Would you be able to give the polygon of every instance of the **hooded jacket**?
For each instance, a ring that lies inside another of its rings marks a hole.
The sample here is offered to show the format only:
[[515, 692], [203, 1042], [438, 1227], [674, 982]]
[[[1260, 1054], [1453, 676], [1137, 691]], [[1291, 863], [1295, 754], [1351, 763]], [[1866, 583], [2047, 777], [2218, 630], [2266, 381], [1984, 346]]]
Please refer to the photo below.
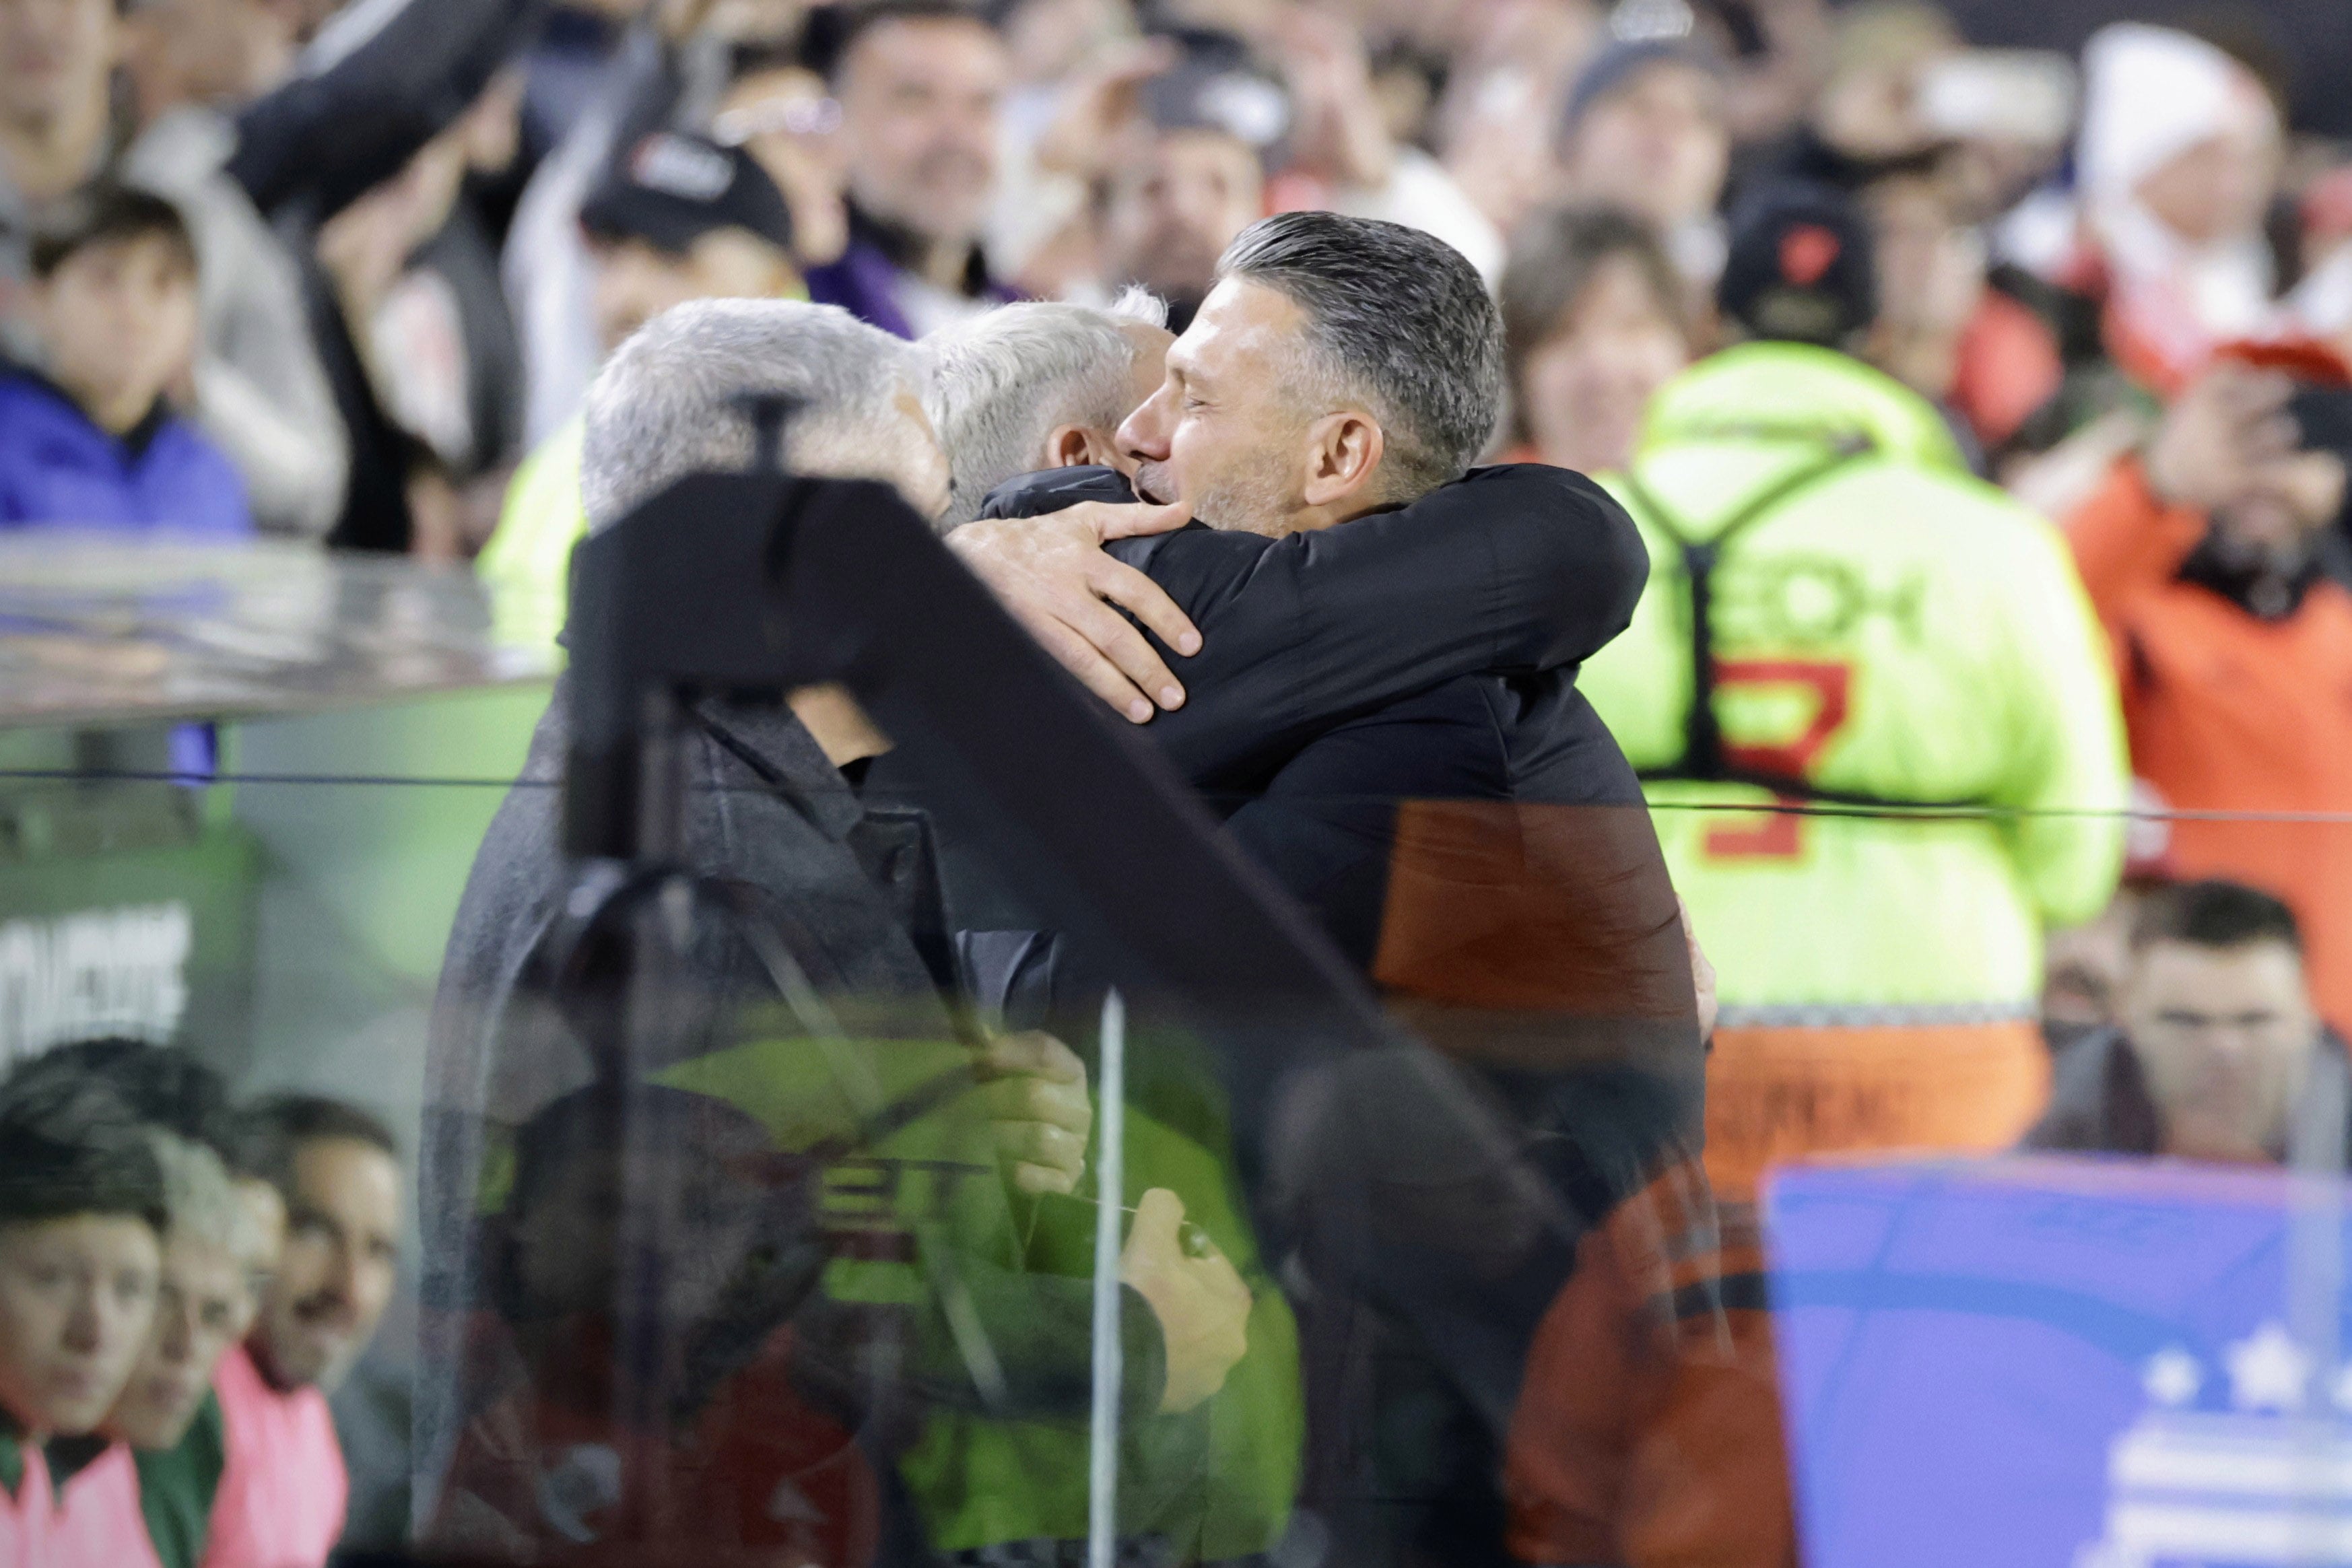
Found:
[[[1630, 474], [1609, 482], [1640, 526], [1654, 568], [1630, 631], [1589, 662], [1581, 684], [1644, 779], [1664, 852], [1718, 976], [1724, 1024], [1949, 1021], [2032, 1015], [2039, 990], [2042, 928], [2085, 920], [2105, 904], [2120, 872], [2126, 777], [2112, 672], [2097, 625], [2057, 531], [1968, 474], [1947, 430], [1929, 404], [1871, 368], [1823, 349], [1759, 342], [1717, 354], [1669, 384], [1656, 399]], [[1743, 813], [1779, 799], [1824, 814]]]
[[118, 438], [101, 428], [57, 387], [37, 376], [16, 373], [0, 376], [0, 530], [47, 525], [237, 538], [254, 529], [243, 481], [234, 467], [205, 436], [159, 402], [141, 423]]

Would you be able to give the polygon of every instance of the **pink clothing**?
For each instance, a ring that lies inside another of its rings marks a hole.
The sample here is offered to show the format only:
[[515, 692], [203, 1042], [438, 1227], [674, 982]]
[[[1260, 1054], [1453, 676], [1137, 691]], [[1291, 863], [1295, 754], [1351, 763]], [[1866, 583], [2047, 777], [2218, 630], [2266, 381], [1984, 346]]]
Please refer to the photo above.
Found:
[[0, 1491], [0, 1568], [161, 1568], [141, 1510], [136, 1470], [129, 1448], [115, 1442], [69, 1478], [59, 1494], [39, 1445], [20, 1440], [16, 1448], [23, 1470], [15, 1496]]
[[226, 1425], [226, 1456], [202, 1568], [320, 1568], [342, 1531], [349, 1489], [348, 1476], [324, 1396], [315, 1385], [280, 1393], [262, 1377], [247, 1349], [239, 1345], [223, 1358], [213, 1380]]

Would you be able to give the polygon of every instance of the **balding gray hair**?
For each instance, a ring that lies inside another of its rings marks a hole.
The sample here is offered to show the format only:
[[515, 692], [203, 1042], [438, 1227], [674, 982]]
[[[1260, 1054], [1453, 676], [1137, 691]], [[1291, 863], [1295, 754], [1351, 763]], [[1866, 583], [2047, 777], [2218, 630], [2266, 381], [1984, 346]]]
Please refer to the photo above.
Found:
[[746, 469], [753, 461], [757, 434], [752, 402], [779, 395], [798, 404], [787, 425], [783, 463], [801, 473], [887, 480], [918, 502], [936, 472], [937, 455], [909, 415], [907, 400], [921, 397], [924, 361], [914, 347], [835, 308], [790, 300], [700, 300], [674, 308], [649, 321], [617, 349], [589, 389], [585, 406], [581, 475], [583, 505], [592, 528], [602, 528], [688, 473]]
[[1037, 467], [1050, 434], [1066, 424], [1114, 430], [1130, 410], [1138, 347], [1124, 329], [1136, 324], [1165, 327], [1166, 303], [1140, 288], [1130, 288], [1109, 308], [1066, 303], [1013, 303], [923, 340], [932, 360], [925, 404], [949, 457], [950, 500], [941, 526], [950, 528], [976, 517], [988, 493], [1007, 479]]

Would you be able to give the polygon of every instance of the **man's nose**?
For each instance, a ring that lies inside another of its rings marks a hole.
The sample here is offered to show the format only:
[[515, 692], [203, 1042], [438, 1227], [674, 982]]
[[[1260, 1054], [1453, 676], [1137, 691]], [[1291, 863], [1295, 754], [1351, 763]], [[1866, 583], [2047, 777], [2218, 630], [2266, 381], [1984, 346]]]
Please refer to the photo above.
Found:
[[105, 1338], [105, 1327], [99, 1291], [93, 1287], [77, 1291], [64, 1325], [63, 1339], [68, 1348], [79, 1353], [89, 1354], [100, 1349]]
[[195, 1314], [193, 1305], [168, 1293], [158, 1299], [155, 1308], [155, 1332], [158, 1346], [166, 1361], [174, 1365], [193, 1359], [196, 1335]]
[[1131, 413], [1118, 429], [1115, 439], [1120, 453], [1139, 461], [1162, 461], [1168, 454], [1165, 412], [1170, 394], [1164, 386]]

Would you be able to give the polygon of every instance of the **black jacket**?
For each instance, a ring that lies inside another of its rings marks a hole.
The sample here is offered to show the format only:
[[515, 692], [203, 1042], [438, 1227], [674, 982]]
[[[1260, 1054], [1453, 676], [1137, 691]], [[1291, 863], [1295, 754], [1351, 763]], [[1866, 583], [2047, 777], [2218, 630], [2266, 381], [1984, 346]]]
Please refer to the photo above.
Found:
[[[1587, 1228], [1696, 1148], [1704, 1054], [1672, 886], [1632, 768], [1574, 683], [1578, 664], [1625, 627], [1646, 578], [1647, 556], [1622, 509], [1582, 475], [1525, 464], [1486, 469], [1395, 511], [1283, 539], [1193, 527], [1108, 547], [1164, 588], [1202, 634], [1202, 653], [1186, 661], [1161, 646], [1189, 700], [1143, 727], [1223, 816], [1240, 844], [1311, 911], [1422, 1035], [1475, 1068], [1520, 1144], [1511, 1153], [1545, 1189], [1530, 1207], [1572, 1231]], [[1348, 1562], [1505, 1563], [1493, 1478], [1533, 1329], [1565, 1281], [1559, 1251], [1513, 1252], [1509, 1205], [1483, 1206], [1465, 1183], [1430, 1202], [1432, 1222], [1496, 1240], [1496, 1271], [1441, 1285], [1426, 1277], [1434, 1259], [1389, 1258], [1395, 1270], [1423, 1273], [1413, 1300], [1369, 1315], [1332, 1299], [1306, 1303], [1301, 1316], [1310, 1388], [1309, 1504], [1324, 1510]], [[1024, 476], [992, 495], [983, 516], [1035, 515], [1081, 501], [1133, 498], [1112, 470], [1079, 469]], [[1018, 1022], [1087, 989], [1031, 941], [1026, 971], [985, 977]], [[1351, 1155], [1375, 1167], [1402, 1159], [1402, 1142], [1369, 1134]]]

